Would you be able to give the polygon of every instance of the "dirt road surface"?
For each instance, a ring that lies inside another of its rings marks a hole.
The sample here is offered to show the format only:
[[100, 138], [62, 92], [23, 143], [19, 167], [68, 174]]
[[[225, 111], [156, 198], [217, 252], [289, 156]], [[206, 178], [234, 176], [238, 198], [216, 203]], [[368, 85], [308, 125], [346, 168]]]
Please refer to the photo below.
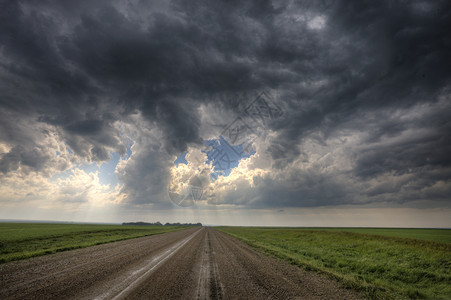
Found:
[[237, 240], [212, 228], [198, 227], [191, 229], [118, 242], [19, 261], [0, 265], [0, 299], [235, 299], [356, 299], [361, 298], [356, 292], [342, 288], [335, 282], [312, 272], [308, 272], [282, 261], [261, 254]]

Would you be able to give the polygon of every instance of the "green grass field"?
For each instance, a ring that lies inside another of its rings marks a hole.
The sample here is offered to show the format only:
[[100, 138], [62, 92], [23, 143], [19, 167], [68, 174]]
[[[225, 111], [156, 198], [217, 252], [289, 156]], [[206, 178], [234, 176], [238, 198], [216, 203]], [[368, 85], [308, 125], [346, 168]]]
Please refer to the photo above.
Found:
[[231, 235], [260, 250], [305, 268], [326, 274], [339, 280], [344, 285], [361, 291], [365, 297], [373, 299], [451, 299], [451, 230], [439, 229], [400, 229], [374, 228], [261, 228], [239, 227], [219, 227], [218, 229]]
[[188, 227], [166, 226], [133, 226], [111, 225], [58, 224], [25, 223], [0, 223], [0, 263], [53, 253], [96, 245], [121, 240], [163, 233], [183, 229]]

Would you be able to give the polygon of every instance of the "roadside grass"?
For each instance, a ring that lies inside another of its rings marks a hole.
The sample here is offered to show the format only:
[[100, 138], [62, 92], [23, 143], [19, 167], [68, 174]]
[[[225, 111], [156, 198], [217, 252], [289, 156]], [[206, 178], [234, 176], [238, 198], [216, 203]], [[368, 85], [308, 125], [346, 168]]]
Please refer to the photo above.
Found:
[[[389, 236], [396, 235], [395, 230], [387, 235], [367, 234], [372, 230], [366, 229], [361, 232], [351, 232], [339, 229], [328, 230], [297, 228], [261, 228], [239, 227], [218, 227], [217, 229], [237, 238], [250, 245], [262, 251], [283, 259], [309, 270], [314, 270], [339, 280], [344, 286], [358, 290], [367, 298], [376, 299], [451, 299], [451, 243], [437, 242], [426, 240]], [[398, 235], [405, 236], [405, 232], [401, 230]], [[451, 230], [443, 230], [447, 234], [451, 234]], [[437, 240], [444, 240], [441, 236]]]
[[188, 228], [185, 226], [133, 226], [111, 225], [60, 224], [24, 223], [0, 223], [0, 263], [24, 259], [64, 251], [117, 241], [163, 233]]

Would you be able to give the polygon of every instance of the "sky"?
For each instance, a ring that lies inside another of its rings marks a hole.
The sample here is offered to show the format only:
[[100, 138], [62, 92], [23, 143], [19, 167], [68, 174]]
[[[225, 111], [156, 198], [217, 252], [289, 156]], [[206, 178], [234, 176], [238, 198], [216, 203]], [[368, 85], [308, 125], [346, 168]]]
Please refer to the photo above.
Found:
[[172, 1], [40, 0], [16, 1], [0, 0], [0, 219], [19, 219], [94, 222], [200, 222], [213, 225], [451, 227], [451, 3], [447, 1], [335, 1], [331, 0], [281, 1]]

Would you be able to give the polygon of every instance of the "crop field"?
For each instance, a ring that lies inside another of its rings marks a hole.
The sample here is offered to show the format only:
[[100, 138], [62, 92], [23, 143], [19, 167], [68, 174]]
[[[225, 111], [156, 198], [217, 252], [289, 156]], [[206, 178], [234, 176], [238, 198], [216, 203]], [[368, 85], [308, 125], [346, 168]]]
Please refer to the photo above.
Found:
[[320, 272], [336, 279], [346, 286], [360, 291], [369, 299], [451, 299], [451, 230], [445, 229], [399, 229], [377, 228], [268, 228], [246, 227], [218, 227], [217, 229], [237, 238], [261, 251], [283, 259], [307, 269]]
[[0, 223], [0, 263], [53, 253], [96, 245], [121, 240], [157, 234], [187, 228], [180, 226], [133, 226], [111, 225], [58, 224], [26, 223]]

